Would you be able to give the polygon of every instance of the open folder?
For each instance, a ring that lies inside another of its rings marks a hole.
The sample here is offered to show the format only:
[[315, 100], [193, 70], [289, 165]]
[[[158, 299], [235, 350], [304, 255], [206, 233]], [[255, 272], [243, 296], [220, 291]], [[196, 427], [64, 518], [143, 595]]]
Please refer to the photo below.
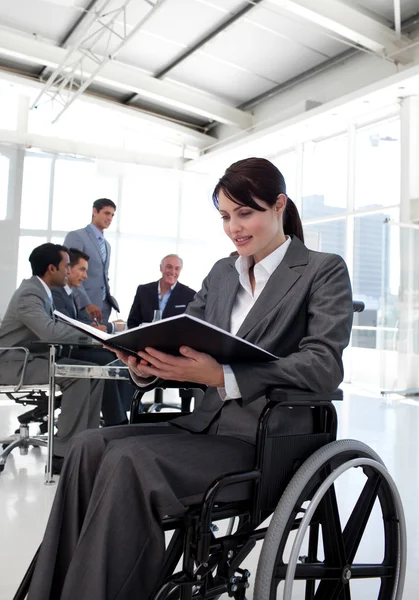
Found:
[[107, 346], [135, 355], [139, 351], [149, 347], [174, 355], [179, 355], [179, 348], [184, 345], [208, 354], [215, 358], [219, 363], [224, 364], [235, 362], [267, 362], [277, 359], [276, 356], [247, 341], [195, 317], [185, 314], [175, 316], [151, 323], [143, 324], [135, 328], [116, 334], [109, 334], [84, 323], [71, 318], [56, 310], [53, 313], [61, 320]]

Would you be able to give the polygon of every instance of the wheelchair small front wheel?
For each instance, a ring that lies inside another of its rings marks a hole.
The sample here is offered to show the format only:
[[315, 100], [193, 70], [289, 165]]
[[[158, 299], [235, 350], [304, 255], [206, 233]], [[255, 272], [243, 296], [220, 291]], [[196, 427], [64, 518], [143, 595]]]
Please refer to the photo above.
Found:
[[401, 500], [394, 482], [377, 454], [363, 443], [352, 440], [338, 440], [319, 449], [299, 469], [287, 487], [275, 511], [264, 540], [256, 575], [254, 600], [288, 600], [300, 598], [306, 600], [401, 600], [403, 591], [406, 563], [406, 528]]

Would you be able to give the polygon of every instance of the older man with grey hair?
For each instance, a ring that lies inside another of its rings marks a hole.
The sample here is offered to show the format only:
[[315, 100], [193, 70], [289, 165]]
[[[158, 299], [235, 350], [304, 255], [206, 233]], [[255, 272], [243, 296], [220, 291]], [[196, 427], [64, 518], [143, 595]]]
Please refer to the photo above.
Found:
[[196, 292], [192, 289], [178, 281], [179, 276], [183, 266], [183, 260], [176, 254], [169, 254], [162, 259], [160, 264], [161, 278], [157, 281], [138, 286], [135, 298], [130, 311], [127, 323], [129, 328], [135, 327], [144, 322], [151, 322], [154, 317], [154, 311], [159, 310], [162, 318], [166, 318], [184, 313], [188, 304], [192, 301]]

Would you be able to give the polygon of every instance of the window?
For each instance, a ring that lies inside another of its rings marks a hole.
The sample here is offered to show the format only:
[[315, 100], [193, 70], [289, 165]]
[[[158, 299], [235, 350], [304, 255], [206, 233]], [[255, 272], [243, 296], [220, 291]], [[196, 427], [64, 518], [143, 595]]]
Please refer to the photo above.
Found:
[[95, 163], [83, 160], [61, 159], [55, 161], [52, 229], [57, 230], [68, 231], [86, 226], [91, 220], [92, 203], [95, 199], [94, 194], [96, 168]]
[[[379, 319], [384, 302], [397, 305], [398, 284], [395, 278], [393, 259], [389, 249], [394, 248], [397, 232], [392, 233], [392, 229], [385, 223], [390, 217], [397, 218], [398, 210], [388, 210], [381, 213], [358, 216], [354, 218], [354, 255], [353, 290], [354, 298], [365, 303], [365, 312], [355, 315], [354, 325], [370, 328], [375, 328], [380, 325]], [[377, 348], [377, 331], [365, 329], [353, 331], [353, 346], [368, 348]]]
[[17, 286], [19, 286], [22, 280], [31, 277], [32, 275], [31, 267], [28, 259], [33, 249], [38, 246], [42, 244], [47, 242], [47, 238], [39, 236], [21, 236], [19, 240], [18, 265], [17, 274]]
[[341, 256], [345, 259], [345, 239], [346, 219], [341, 219], [321, 223], [304, 225], [303, 229], [306, 240], [306, 244], [310, 249], [323, 252], [339, 254]]
[[20, 226], [23, 229], [47, 229], [48, 225], [49, 204], [50, 198], [51, 156], [38, 156], [26, 154], [24, 160], [21, 213]]
[[120, 219], [120, 229], [121, 233], [153, 235], [164, 237], [177, 237], [178, 230], [179, 192], [179, 183], [176, 173], [154, 169], [138, 168], [138, 175], [125, 177], [123, 182], [121, 214]]
[[7, 217], [8, 201], [9, 179], [9, 158], [0, 154], [0, 220], [5, 220]]
[[181, 207], [179, 233], [181, 239], [194, 240], [200, 240], [212, 238], [212, 232], [217, 232], [222, 229], [221, 220], [217, 211], [212, 202], [211, 195], [217, 181], [204, 175], [192, 174], [184, 173], [181, 187]]
[[373, 126], [358, 131], [356, 137], [355, 182], [355, 209], [395, 205], [400, 202], [400, 123], [398, 119], [379, 123]]
[[347, 179], [348, 159], [347, 136], [340, 136], [321, 142], [311, 142], [304, 145], [303, 168], [302, 215], [305, 220], [346, 213], [347, 201]]
[[287, 152], [289, 153], [282, 154], [272, 159], [273, 164], [278, 167], [285, 179], [287, 191], [288, 196], [297, 204], [298, 204], [296, 196], [297, 192], [297, 159], [296, 152]]

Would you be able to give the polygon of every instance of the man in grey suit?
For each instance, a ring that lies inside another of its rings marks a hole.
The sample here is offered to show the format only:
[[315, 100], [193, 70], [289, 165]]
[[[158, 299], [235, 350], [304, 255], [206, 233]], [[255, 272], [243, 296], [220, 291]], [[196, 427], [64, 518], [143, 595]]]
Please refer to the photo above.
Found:
[[[31, 278], [23, 281], [12, 297], [0, 328], [0, 346], [12, 347], [29, 345], [33, 342], [42, 341], [64, 341], [78, 343], [82, 341], [79, 334], [66, 325], [55, 320], [53, 314], [54, 307], [52, 298], [51, 289], [56, 286], [64, 286], [67, 280], [69, 259], [66, 247], [48, 243], [34, 249], [29, 258], [33, 274]], [[72, 436], [85, 429], [98, 427], [103, 389], [103, 380], [82, 380], [61, 378], [56, 381], [62, 391], [61, 409], [54, 446], [55, 458], [53, 464], [55, 472], [59, 472], [61, 459], [64, 455], [68, 443]], [[34, 346], [27, 364], [24, 383], [48, 383], [49, 364], [48, 355], [43, 348]], [[16, 351], [1, 352], [0, 369], [0, 379], [3, 383], [12, 384], [18, 381], [22, 370], [22, 354]], [[79, 364], [78, 360], [64, 359], [65, 363]]]
[[89, 278], [73, 293], [79, 310], [85, 309], [91, 318], [97, 320], [107, 326], [112, 308], [119, 311], [118, 305], [110, 292], [108, 273], [110, 261], [111, 247], [109, 243], [104, 237], [104, 230], [110, 226], [116, 210], [116, 204], [111, 199], [101, 198], [93, 203], [92, 222], [84, 228], [69, 232], [64, 241], [64, 245], [69, 248], [75, 248], [90, 256], [89, 269]]

